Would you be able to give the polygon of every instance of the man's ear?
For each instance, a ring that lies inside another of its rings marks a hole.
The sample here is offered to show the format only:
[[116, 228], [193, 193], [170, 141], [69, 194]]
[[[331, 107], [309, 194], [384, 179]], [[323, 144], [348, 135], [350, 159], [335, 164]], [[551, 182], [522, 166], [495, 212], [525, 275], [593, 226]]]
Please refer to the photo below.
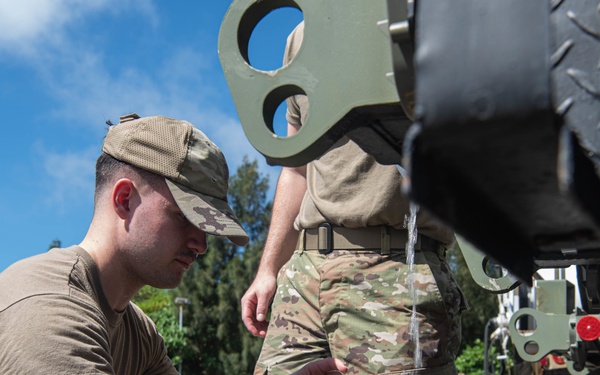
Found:
[[112, 202], [113, 208], [115, 212], [121, 219], [127, 219], [131, 213], [132, 208], [132, 198], [135, 194], [137, 190], [135, 186], [131, 180], [127, 178], [123, 178], [118, 180], [113, 187], [112, 194]]

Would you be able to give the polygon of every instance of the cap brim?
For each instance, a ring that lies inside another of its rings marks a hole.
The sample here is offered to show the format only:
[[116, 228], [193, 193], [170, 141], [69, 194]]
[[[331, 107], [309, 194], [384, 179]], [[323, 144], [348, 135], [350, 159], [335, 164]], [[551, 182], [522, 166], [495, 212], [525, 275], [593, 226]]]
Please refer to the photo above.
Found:
[[249, 238], [247, 234], [240, 224], [239, 221], [226, 201], [213, 197], [202, 194], [183, 185], [175, 183], [168, 179], [165, 179], [170, 190], [178, 206], [189, 221], [198, 228], [206, 233], [218, 236], [225, 236], [234, 244], [240, 246], [244, 246], [249, 242]]

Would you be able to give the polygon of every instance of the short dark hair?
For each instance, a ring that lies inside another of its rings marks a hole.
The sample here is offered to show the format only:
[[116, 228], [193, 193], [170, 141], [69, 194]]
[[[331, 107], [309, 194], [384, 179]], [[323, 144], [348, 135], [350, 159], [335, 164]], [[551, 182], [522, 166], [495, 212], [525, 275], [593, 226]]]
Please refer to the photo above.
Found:
[[156, 186], [164, 181], [164, 177], [121, 161], [106, 153], [102, 153], [97, 160], [96, 164], [95, 191], [94, 199], [95, 205], [98, 201], [99, 195], [104, 189], [118, 178], [126, 177], [128, 174], [131, 177], [137, 176], [139, 179], [152, 186]]

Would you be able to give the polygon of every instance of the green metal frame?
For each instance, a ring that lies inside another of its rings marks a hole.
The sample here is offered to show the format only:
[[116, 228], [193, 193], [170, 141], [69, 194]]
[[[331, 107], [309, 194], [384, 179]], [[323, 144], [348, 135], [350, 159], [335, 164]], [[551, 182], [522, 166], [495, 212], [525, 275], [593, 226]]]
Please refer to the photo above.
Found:
[[[264, 155], [269, 163], [295, 166], [304, 164], [320, 156], [343, 134], [345, 129], [336, 129], [336, 124], [355, 108], [384, 104], [398, 104], [400, 100], [396, 87], [389, 26], [387, 4], [386, 0], [329, 0], [325, 1], [303, 0], [239, 0], [233, 2], [222, 22], [218, 46], [221, 63], [246, 135], [253, 146]], [[304, 15], [305, 27], [303, 43], [294, 59], [284, 67], [273, 71], [263, 71], [253, 68], [248, 60], [248, 44], [251, 34], [258, 22], [270, 12], [281, 7], [292, 7], [300, 9]], [[278, 106], [287, 98], [297, 94], [306, 95], [311, 109], [305, 123], [299, 132], [291, 137], [277, 136], [273, 130], [273, 117]]]

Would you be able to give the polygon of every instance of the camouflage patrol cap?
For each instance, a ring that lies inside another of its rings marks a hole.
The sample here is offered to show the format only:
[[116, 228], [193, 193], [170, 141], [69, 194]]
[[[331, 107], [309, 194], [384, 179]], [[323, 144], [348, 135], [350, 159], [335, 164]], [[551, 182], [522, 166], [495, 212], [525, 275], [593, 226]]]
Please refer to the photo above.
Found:
[[228, 180], [229, 173], [226, 161], [220, 149], [203, 133], [188, 122], [161, 116], [140, 118], [136, 113], [121, 117], [119, 125], [111, 126], [105, 138], [102, 151], [121, 161], [165, 177], [166, 182], [178, 206], [189, 221], [201, 230], [209, 234], [228, 237], [230, 241], [239, 246], [245, 246], [250, 240], [227, 202]]

